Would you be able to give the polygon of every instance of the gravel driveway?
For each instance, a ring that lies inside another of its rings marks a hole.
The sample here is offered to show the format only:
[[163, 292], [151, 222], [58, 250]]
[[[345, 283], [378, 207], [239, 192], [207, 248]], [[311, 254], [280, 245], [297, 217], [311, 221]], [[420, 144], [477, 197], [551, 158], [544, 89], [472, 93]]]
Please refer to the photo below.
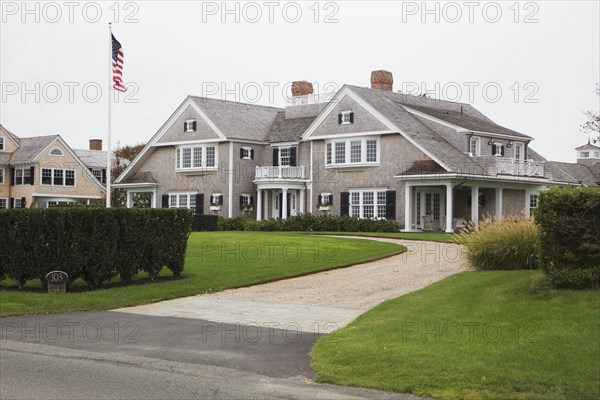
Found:
[[352, 237], [358, 239], [379, 241], [402, 244], [408, 248], [407, 252], [380, 260], [306, 276], [243, 288], [165, 301], [158, 303], [115, 310], [119, 312], [200, 319], [226, 323], [265, 326], [309, 332], [321, 333], [330, 332], [349, 323], [359, 315], [385, 301], [422, 288], [451, 275], [468, 269], [462, 246], [456, 244], [396, 239]]

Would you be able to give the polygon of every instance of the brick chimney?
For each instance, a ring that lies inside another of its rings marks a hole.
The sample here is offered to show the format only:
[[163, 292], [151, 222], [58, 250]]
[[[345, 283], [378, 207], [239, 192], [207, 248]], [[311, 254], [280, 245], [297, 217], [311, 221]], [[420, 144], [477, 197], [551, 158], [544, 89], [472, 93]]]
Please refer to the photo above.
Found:
[[309, 95], [313, 93], [313, 86], [311, 82], [305, 81], [294, 81], [292, 84], [291, 90], [292, 92], [292, 96], [296, 97], [297, 96], [302, 96]]
[[100, 139], [90, 139], [89, 142], [89, 150], [102, 150], [102, 140]]
[[391, 72], [383, 70], [379, 70], [375, 71], [372, 71], [371, 76], [371, 88], [376, 89], [388, 91], [393, 91], [393, 76]]

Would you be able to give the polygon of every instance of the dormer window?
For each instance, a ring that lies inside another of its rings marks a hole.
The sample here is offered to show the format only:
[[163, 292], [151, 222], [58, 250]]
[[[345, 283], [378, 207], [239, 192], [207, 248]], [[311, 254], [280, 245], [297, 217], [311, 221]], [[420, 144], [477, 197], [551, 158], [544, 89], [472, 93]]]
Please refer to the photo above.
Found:
[[338, 116], [338, 124], [353, 124], [354, 122], [354, 114], [352, 111], [348, 110], [346, 111], [342, 111]]
[[582, 151], [581, 154], [581, 158], [589, 158], [590, 154], [589, 151]]
[[470, 143], [469, 147], [470, 155], [474, 157], [480, 155], [480, 139], [476, 137], [471, 137], [470, 139]]
[[184, 123], [184, 132], [192, 132], [196, 131], [196, 120], [194, 119], [187, 119]]
[[62, 150], [59, 148], [52, 148], [49, 154], [55, 156], [62, 156], [63, 154]]

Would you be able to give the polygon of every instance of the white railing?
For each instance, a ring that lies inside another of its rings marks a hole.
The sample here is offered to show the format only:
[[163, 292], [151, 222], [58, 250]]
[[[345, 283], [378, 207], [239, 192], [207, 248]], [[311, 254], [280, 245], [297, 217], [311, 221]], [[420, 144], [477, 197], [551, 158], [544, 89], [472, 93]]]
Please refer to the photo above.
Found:
[[492, 175], [500, 174], [505, 175], [525, 176], [544, 177], [545, 175], [545, 167], [543, 162], [538, 162], [530, 160], [526, 161], [517, 161], [512, 158], [492, 157], [493, 162], [488, 165], [488, 173]]
[[305, 173], [304, 166], [257, 166], [256, 169], [255, 179], [304, 179]]

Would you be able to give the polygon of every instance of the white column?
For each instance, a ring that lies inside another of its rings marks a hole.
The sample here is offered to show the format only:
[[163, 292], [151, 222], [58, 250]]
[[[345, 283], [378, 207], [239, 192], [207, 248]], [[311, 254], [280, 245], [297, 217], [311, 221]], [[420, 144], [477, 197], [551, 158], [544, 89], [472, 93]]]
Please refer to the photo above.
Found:
[[132, 208], [132, 192], [128, 190], [127, 191], [127, 208]]
[[503, 188], [496, 188], [495, 191], [495, 216], [497, 220], [502, 219], [503, 215]]
[[471, 189], [471, 221], [475, 227], [478, 227], [478, 223], [479, 203], [479, 187], [477, 186], [472, 186]]
[[453, 187], [451, 181], [446, 184], [446, 233], [453, 233]]
[[405, 194], [404, 211], [405, 231], [410, 231], [412, 227], [411, 224], [411, 209], [410, 204], [412, 196], [411, 197], [412, 187], [406, 181], [405, 186]]
[[157, 208], [157, 192], [155, 187], [152, 192], [152, 202], [151, 207], [153, 208]]
[[526, 188], [525, 192], [524, 213], [526, 218], [530, 218], [531, 216], [530, 209], [529, 205], [530, 207], [529, 201], [531, 192], [527, 189]]
[[282, 219], [286, 219], [287, 217], [287, 191], [288, 191], [285, 187], [282, 191], [282, 204], [280, 205], [282, 208]]
[[257, 221], [261, 221], [262, 219], [262, 212], [263, 208], [262, 201], [262, 190], [258, 189], [257, 190]]
[[300, 203], [299, 201], [300, 209], [300, 213], [303, 214], [305, 213], [304, 206], [305, 208], [305, 203], [304, 205], [305, 199], [305, 189], [301, 189], [300, 192]]

